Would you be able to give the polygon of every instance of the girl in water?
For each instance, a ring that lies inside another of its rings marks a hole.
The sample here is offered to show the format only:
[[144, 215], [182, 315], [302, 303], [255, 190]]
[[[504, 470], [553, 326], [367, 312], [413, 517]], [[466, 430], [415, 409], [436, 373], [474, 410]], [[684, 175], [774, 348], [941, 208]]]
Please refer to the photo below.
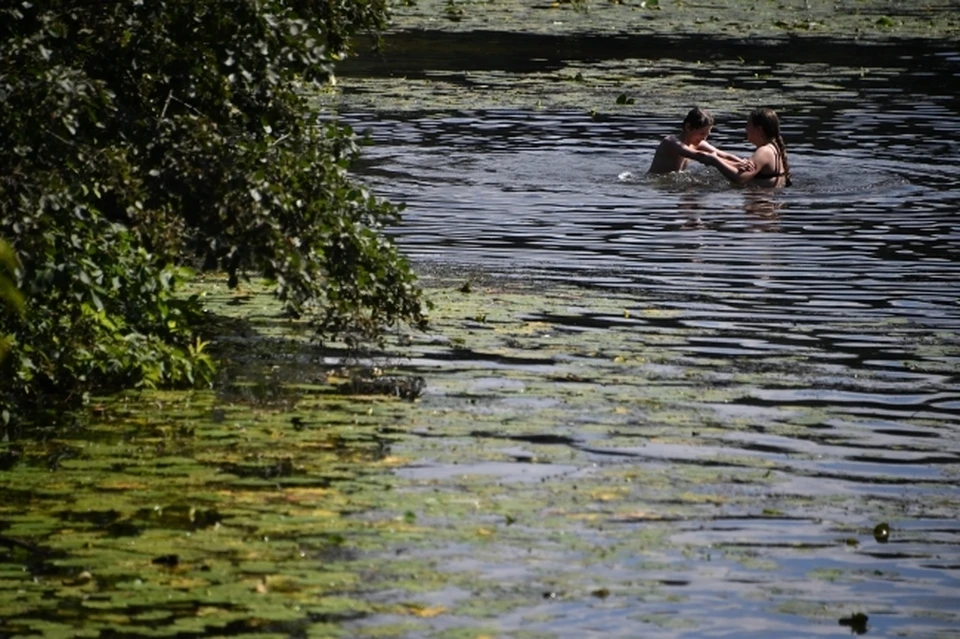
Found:
[[757, 108], [749, 114], [746, 129], [746, 139], [757, 147], [748, 163], [733, 163], [717, 154], [708, 154], [698, 155], [692, 158], [715, 167], [726, 177], [737, 184], [752, 183], [762, 186], [773, 187], [791, 186], [790, 170], [784, 142], [780, 132], [780, 123], [777, 114], [770, 108]]

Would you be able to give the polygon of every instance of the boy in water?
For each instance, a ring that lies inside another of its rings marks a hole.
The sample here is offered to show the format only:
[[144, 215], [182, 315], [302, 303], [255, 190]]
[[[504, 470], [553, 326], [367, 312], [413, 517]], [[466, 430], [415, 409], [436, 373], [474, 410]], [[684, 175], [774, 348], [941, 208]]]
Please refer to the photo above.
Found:
[[713, 164], [707, 156], [715, 156], [728, 161], [738, 166], [744, 161], [739, 157], [719, 150], [705, 142], [714, 124], [713, 116], [707, 111], [695, 106], [689, 112], [683, 122], [681, 134], [666, 136], [658, 147], [648, 173], [653, 174], [662, 174], [685, 170], [691, 159], [707, 164]]

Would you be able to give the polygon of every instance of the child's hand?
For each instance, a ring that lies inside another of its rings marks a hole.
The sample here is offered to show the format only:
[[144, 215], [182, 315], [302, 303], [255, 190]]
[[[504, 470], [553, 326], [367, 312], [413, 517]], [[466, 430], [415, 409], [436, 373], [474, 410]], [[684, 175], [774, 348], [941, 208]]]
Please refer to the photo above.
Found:
[[739, 173], [741, 173], [755, 170], [755, 165], [751, 159], [747, 158], [748, 159], [741, 159], [736, 162], [736, 167]]

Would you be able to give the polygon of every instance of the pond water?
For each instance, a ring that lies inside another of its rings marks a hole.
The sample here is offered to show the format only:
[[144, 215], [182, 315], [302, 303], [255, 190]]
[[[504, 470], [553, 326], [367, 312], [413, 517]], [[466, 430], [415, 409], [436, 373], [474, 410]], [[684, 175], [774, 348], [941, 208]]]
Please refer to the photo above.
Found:
[[[498, 502], [498, 490], [528, 503], [526, 530], [482, 545], [449, 541], [442, 533], [409, 552], [466, 577], [467, 586], [433, 592], [431, 603], [455, 609], [542, 593], [543, 599], [485, 614], [483, 624], [445, 615], [428, 628], [439, 637], [465, 627], [464, 636], [656, 637], [937, 636], [960, 635], [960, 156], [954, 147], [960, 136], [960, 52], [933, 47], [829, 64], [816, 54], [780, 73], [775, 94], [763, 94], [771, 82], [756, 81], [759, 93], [780, 103], [794, 186], [779, 190], [731, 187], [709, 167], [657, 178], [644, 175], [660, 137], [675, 130], [689, 104], [630, 90], [637, 99], [632, 107], [606, 109], [542, 108], [513, 93], [502, 105], [486, 93], [495, 71], [531, 59], [500, 50], [486, 71], [476, 69], [437, 89], [437, 108], [350, 109], [391, 73], [362, 66], [346, 82], [344, 120], [373, 138], [359, 169], [377, 193], [408, 206], [395, 237], [422, 272], [456, 273], [465, 281], [494, 277], [494, 289], [578, 290], [565, 304], [531, 301], [523, 316], [537, 325], [550, 356], [526, 367], [462, 355], [457, 367], [482, 371], [467, 389], [435, 384], [422, 401], [428, 411], [460, 410], [461, 394], [484, 398], [473, 433], [443, 420], [420, 432], [431, 443], [397, 443], [394, 450], [427, 461], [397, 472], [409, 491]], [[536, 382], [547, 371], [579, 380], [576, 348], [548, 350], [547, 337], [567, 333], [613, 355], [670, 351], [678, 359], [635, 366], [636, 380], [609, 379], [591, 386], [588, 407]], [[711, 142], [725, 150], [748, 155], [742, 119], [752, 104], [740, 70], [725, 67], [729, 51], [697, 71], [694, 83], [740, 87], [741, 107], [713, 91], [721, 105]], [[611, 508], [561, 507], [582, 524], [560, 532], [536, 504], [553, 500], [526, 486], [538, 482], [569, 493], [593, 479], [595, 489], [627, 478], [649, 483], [620, 494]], [[483, 520], [437, 508], [429, 521], [436, 530]], [[620, 60], [620, 67], [683, 69], [691, 60]], [[466, 61], [430, 58], [401, 64], [455, 69]], [[450, 368], [443, 360], [426, 357], [414, 363], [429, 375]], [[768, 480], [738, 476], [747, 469], [765, 469]], [[875, 526], [888, 522], [898, 531], [887, 539]], [[446, 437], [458, 453], [433, 451]], [[650, 406], [659, 401], [674, 407], [671, 416]], [[677, 496], [677, 486], [691, 487], [697, 498]], [[611, 416], [602, 401], [628, 407]], [[859, 64], [871, 65], [869, 73], [850, 73]], [[509, 382], [522, 369], [519, 392]], [[550, 461], [530, 466], [543, 450]], [[579, 69], [576, 59], [553, 66]]]
[[[439, 30], [391, 33], [392, 55], [345, 63], [335, 102], [341, 118], [374, 140], [356, 169], [376, 193], [407, 205], [402, 225], [391, 229], [436, 302], [430, 333], [399, 332], [378, 366], [426, 378], [416, 403], [375, 396], [343, 397], [343, 352], [313, 343], [254, 282], [230, 292], [221, 277], [201, 277], [190, 286], [225, 321], [216, 345], [232, 357], [212, 391], [133, 393], [94, 401], [74, 422], [0, 440], [0, 637], [435, 637], [439, 639], [634, 637], [956, 637], [960, 635], [960, 160], [960, 53], [951, 39], [899, 42], [819, 39], [768, 43], [695, 33], [704, 3], [675, 3], [661, 13], [688, 30], [664, 36], [563, 36], [559, 19], [537, 22], [541, 35]], [[652, 179], [644, 175], [657, 143], [696, 101], [714, 110], [719, 120], [711, 141], [744, 155], [743, 115], [756, 104], [781, 111], [795, 185], [782, 191], [733, 188], [707, 168]], [[960, 28], [954, 2], [918, 3], [886, 17], [896, 3], [857, 1], [844, 30], [910, 19], [912, 33], [924, 33], [933, 6], [951, 30]], [[504, 6], [423, 1], [406, 9], [435, 17], [465, 6], [463, 20], [502, 20]], [[627, 3], [596, 4], [594, 34], [626, 16], [642, 26], [652, 16]], [[745, 3], [706, 3], [733, 12], [716, 24], [734, 29], [756, 12]], [[811, 20], [838, 10], [826, 3], [782, 1]], [[572, 21], [587, 14], [537, 5], [519, 9]]]

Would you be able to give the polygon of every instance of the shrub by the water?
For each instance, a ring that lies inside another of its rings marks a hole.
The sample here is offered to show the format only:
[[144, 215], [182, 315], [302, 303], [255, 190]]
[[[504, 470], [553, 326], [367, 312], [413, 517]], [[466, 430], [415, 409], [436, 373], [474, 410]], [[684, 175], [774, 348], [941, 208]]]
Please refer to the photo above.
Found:
[[[330, 80], [332, 61], [341, 54], [354, 30], [382, 28], [387, 14], [384, 0], [314, 2], [307, 0], [159, 0], [119, 2], [8, 2], [0, 11], [0, 235], [9, 246], [0, 330], [6, 354], [0, 368], [0, 394], [5, 422], [40, 399], [77, 400], [89, 391], [136, 385], [209, 383], [214, 367], [196, 334], [199, 301], [175, 295], [189, 264], [226, 271], [233, 284], [249, 273], [268, 277], [294, 313], [311, 318], [320, 336], [344, 335], [375, 338], [384, 327], [399, 322], [422, 322], [419, 290], [409, 266], [382, 231], [398, 219], [400, 208], [372, 196], [347, 175], [359, 147], [351, 131], [321, 118], [310, 93]], [[21, 295], [25, 301], [21, 313], [11, 301]]]

